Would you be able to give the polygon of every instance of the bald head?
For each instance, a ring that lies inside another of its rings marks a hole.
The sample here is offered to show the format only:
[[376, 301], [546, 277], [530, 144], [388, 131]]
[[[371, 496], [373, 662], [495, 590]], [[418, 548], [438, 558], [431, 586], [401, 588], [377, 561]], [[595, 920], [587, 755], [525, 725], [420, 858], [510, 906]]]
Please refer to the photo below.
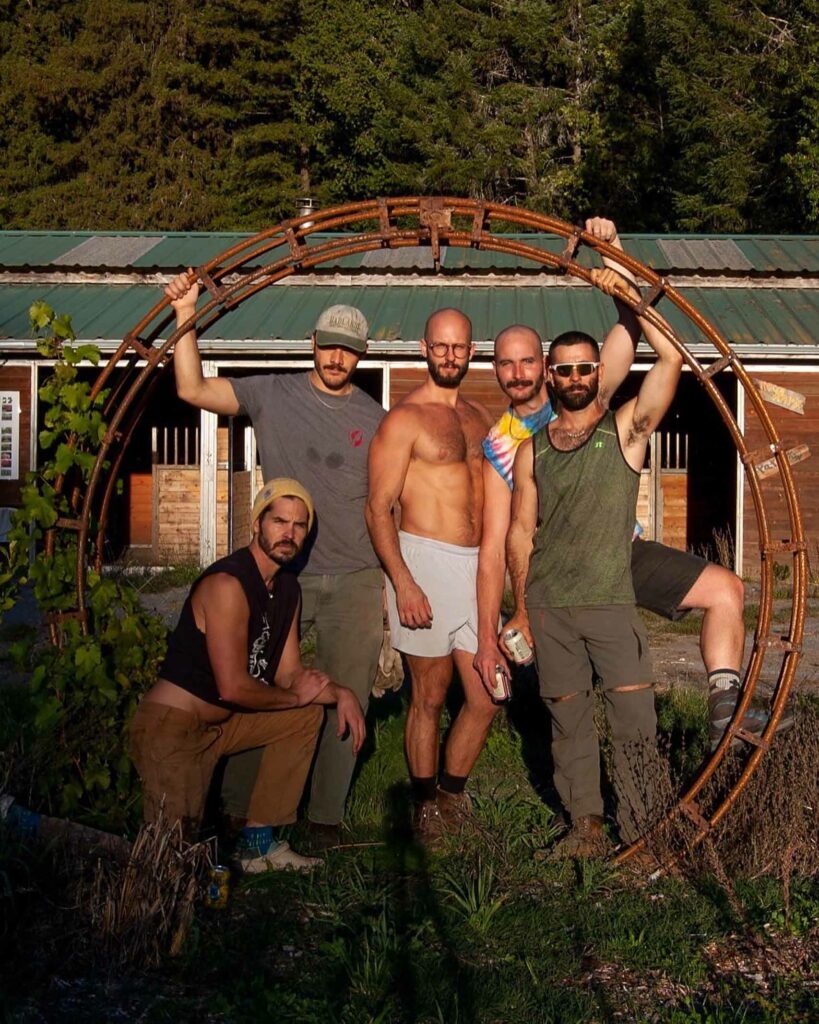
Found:
[[543, 349], [542, 341], [537, 331], [526, 325], [515, 324], [507, 327], [500, 331], [494, 340], [494, 359], [498, 359], [502, 350], [506, 348], [507, 343], [513, 344], [520, 349], [529, 347], [538, 358], [542, 357]]
[[497, 335], [494, 345], [494, 367], [498, 383], [514, 407], [521, 407], [527, 415], [545, 402], [543, 350], [541, 338], [534, 329], [525, 325], [516, 324], [506, 328]]
[[450, 335], [457, 334], [460, 340], [468, 344], [472, 342], [472, 327], [471, 320], [458, 309], [450, 307], [437, 310], [430, 315], [425, 324], [423, 339], [427, 341], [445, 340], [437, 336], [444, 334]]

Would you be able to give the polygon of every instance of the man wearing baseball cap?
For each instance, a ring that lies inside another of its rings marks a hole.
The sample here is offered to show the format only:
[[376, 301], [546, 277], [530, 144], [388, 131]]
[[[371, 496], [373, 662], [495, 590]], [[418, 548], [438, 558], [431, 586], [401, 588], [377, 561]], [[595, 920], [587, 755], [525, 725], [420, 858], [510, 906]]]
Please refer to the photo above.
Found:
[[212, 564], [191, 587], [156, 682], [139, 705], [130, 726], [130, 752], [142, 781], [145, 820], [180, 821], [187, 835], [196, 835], [214, 769], [220, 757], [251, 749], [260, 750], [260, 766], [249, 801], [248, 821], [239, 839], [238, 866], [247, 873], [278, 869], [310, 870], [319, 861], [302, 856], [274, 837], [274, 827], [294, 822], [322, 720], [320, 705], [335, 705], [339, 733], [347, 735], [355, 752], [359, 751], [366, 731], [358, 698], [321, 671], [304, 668], [300, 662], [298, 631], [300, 592], [295, 574], [280, 571], [299, 555], [315, 516], [311, 496], [296, 479], [271, 479], [257, 495], [253, 508], [253, 537], [249, 545]]
[[[194, 332], [188, 333], [177, 342], [173, 360], [179, 397], [195, 406], [223, 415], [247, 414], [254, 426], [264, 479], [279, 476], [298, 477], [314, 496], [316, 520], [297, 565], [302, 592], [302, 630], [316, 626], [316, 666], [355, 691], [365, 711], [377, 668], [383, 634], [382, 573], [367, 532], [363, 513], [368, 491], [367, 456], [370, 442], [385, 412], [381, 406], [350, 380], [367, 347], [368, 325], [363, 313], [351, 306], [333, 305], [322, 312], [312, 334], [314, 368], [302, 373], [268, 373], [245, 377], [204, 378]], [[334, 710], [328, 710], [315, 762], [308, 811], [308, 826], [315, 849], [335, 846], [356, 759], [349, 739], [338, 739]], [[227, 813], [242, 818], [259, 757], [251, 753], [229, 760], [222, 793]], [[200, 291], [192, 272], [177, 276], [166, 289], [180, 325], [192, 315]]]

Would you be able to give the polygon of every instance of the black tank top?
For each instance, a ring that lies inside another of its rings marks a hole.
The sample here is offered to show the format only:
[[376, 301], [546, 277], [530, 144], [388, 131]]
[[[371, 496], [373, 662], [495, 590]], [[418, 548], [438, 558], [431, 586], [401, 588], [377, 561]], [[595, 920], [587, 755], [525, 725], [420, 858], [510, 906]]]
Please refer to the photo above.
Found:
[[166, 656], [158, 675], [208, 703], [232, 710], [247, 710], [220, 698], [208, 656], [205, 635], [196, 625], [192, 607], [192, 595], [203, 578], [216, 573], [226, 573], [238, 579], [244, 591], [250, 610], [248, 629], [248, 671], [251, 676], [270, 686], [275, 675], [300, 597], [300, 588], [296, 577], [291, 572], [280, 572], [274, 577], [273, 590], [269, 592], [249, 548], [245, 547], [215, 562], [204, 571], [191, 588], [182, 610], [178, 624], [169, 638]]

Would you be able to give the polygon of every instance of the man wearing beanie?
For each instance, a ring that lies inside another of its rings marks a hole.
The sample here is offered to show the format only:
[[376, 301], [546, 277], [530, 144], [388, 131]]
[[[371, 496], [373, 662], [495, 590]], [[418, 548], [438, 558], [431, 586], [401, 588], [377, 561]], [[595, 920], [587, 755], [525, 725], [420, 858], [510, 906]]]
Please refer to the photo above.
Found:
[[[321, 313], [312, 335], [314, 367], [309, 372], [281, 374], [267, 373], [244, 377], [204, 377], [194, 331], [183, 336], [176, 344], [173, 361], [179, 397], [193, 405], [221, 415], [247, 414], [253, 423], [264, 479], [279, 476], [299, 477], [316, 500], [316, 521], [297, 565], [302, 592], [301, 628], [316, 628], [316, 666], [354, 691], [365, 712], [377, 669], [383, 634], [383, 576], [365, 526], [364, 509], [368, 491], [367, 460], [369, 445], [385, 412], [380, 405], [352, 382], [351, 377], [367, 347], [368, 323], [358, 308], [335, 304]], [[316, 850], [336, 845], [356, 758], [349, 739], [339, 739], [334, 710], [328, 710], [315, 761], [307, 816], [312, 845]], [[252, 752], [229, 759], [222, 791], [225, 809], [231, 817], [243, 818], [259, 757]], [[177, 276], [166, 288], [180, 326], [193, 314], [200, 289], [191, 272]]]
[[365, 736], [364, 717], [356, 695], [316, 669], [305, 669], [300, 662], [298, 633], [300, 590], [295, 574], [279, 571], [299, 556], [314, 519], [311, 495], [295, 479], [271, 479], [257, 495], [253, 509], [253, 535], [250, 545], [212, 564], [192, 586], [184, 605], [157, 680], [138, 707], [130, 727], [130, 752], [143, 784], [144, 818], [153, 822], [163, 811], [166, 822], [180, 821], [187, 835], [194, 835], [200, 823], [214, 767], [221, 757], [250, 749], [260, 749], [260, 767], [249, 801], [247, 825], [240, 836], [238, 867], [250, 873], [271, 869], [309, 870], [319, 861], [297, 854], [286, 842], [274, 840], [274, 827], [294, 822], [322, 720], [322, 705], [335, 705], [339, 735], [347, 735], [356, 754]]

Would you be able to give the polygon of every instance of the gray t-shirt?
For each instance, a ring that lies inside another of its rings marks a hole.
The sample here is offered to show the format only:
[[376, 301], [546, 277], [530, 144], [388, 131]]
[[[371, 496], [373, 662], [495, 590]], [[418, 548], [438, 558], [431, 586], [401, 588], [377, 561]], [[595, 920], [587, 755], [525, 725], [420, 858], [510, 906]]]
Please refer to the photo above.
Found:
[[364, 511], [368, 488], [367, 458], [369, 445], [385, 413], [380, 405], [355, 385], [350, 395], [341, 397], [317, 391], [309, 382], [309, 373], [289, 374], [272, 373], [241, 378], [229, 378], [242, 411], [250, 417], [255, 431], [264, 480], [283, 476], [295, 478], [307, 488], [313, 499], [317, 516], [300, 563], [308, 574], [334, 574], [379, 566], [365, 524]]

